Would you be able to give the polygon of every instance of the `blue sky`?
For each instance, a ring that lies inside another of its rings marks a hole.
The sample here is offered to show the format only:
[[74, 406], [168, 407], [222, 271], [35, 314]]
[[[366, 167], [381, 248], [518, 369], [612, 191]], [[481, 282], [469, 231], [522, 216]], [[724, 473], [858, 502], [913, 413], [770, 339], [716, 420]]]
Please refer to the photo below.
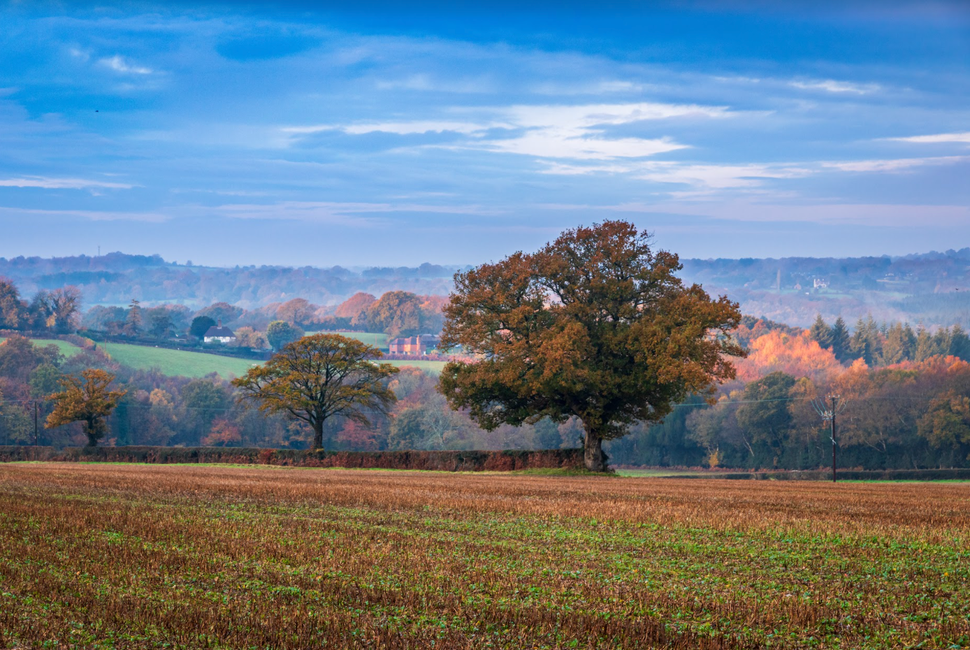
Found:
[[619, 217], [654, 233], [656, 245], [688, 257], [845, 256], [920, 252], [970, 246], [970, 2], [756, 3], [560, 3], [523, 10], [509, 2], [459, 12], [445, 4], [397, 5], [234, 4], [60, 3], [0, 3], [0, 256], [92, 254], [117, 250], [203, 264], [372, 265], [475, 264], [539, 246], [566, 228]]

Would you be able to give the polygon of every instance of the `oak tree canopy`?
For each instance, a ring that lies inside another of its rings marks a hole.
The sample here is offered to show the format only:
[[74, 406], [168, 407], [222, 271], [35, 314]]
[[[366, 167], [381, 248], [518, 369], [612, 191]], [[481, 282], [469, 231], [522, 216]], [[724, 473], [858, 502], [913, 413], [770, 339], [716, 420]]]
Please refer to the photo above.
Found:
[[585, 466], [594, 472], [608, 469], [601, 442], [625, 435], [632, 422], [660, 422], [679, 401], [692, 394], [713, 394], [715, 383], [733, 378], [735, 371], [728, 357], [744, 355], [744, 349], [726, 335], [741, 321], [739, 306], [722, 296], [713, 301], [699, 285], [686, 286], [673, 274], [682, 268], [675, 253], [650, 250], [648, 233], [639, 233], [634, 225], [619, 220], [562, 232], [558, 239], [533, 254], [516, 253], [501, 261], [455, 274], [455, 290], [447, 307], [441, 345], [481, 355], [477, 362], [450, 362], [441, 373], [440, 389], [454, 408], [468, 408], [472, 418], [487, 430], [506, 424], [533, 423], [546, 416], [559, 423], [576, 416], [585, 427]]
[[246, 375], [231, 382], [242, 391], [242, 398], [254, 401], [262, 411], [282, 413], [309, 424], [313, 431], [313, 449], [323, 448], [323, 424], [331, 417], [340, 416], [365, 425], [369, 425], [368, 413], [385, 413], [396, 398], [384, 380], [397, 373], [399, 369], [390, 364], [373, 362], [383, 356], [379, 350], [358, 340], [333, 334], [316, 334], [288, 343], [264, 365], [251, 368]]

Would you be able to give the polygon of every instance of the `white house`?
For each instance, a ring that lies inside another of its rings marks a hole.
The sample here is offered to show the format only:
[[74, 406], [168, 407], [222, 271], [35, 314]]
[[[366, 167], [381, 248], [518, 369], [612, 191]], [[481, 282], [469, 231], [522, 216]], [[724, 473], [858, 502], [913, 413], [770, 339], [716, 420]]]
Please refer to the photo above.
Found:
[[220, 321], [216, 326], [210, 327], [205, 333], [203, 339], [204, 343], [217, 343], [228, 344], [236, 341], [236, 337], [231, 329], [222, 326]]

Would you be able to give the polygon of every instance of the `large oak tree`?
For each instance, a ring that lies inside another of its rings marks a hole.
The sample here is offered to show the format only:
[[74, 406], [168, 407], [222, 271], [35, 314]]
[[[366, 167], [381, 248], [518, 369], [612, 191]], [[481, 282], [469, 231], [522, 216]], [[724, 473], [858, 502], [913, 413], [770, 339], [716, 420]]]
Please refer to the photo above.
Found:
[[649, 236], [626, 222], [610, 221], [569, 231], [534, 254], [517, 253], [497, 263], [483, 265], [455, 276], [456, 288], [446, 309], [442, 345], [481, 355], [479, 362], [450, 362], [441, 374], [440, 389], [454, 408], [465, 408], [484, 429], [535, 422], [546, 416], [557, 422], [579, 417], [585, 430], [585, 465], [591, 471], [605, 471], [608, 463], [601, 442], [625, 435], [632, 422], [660, 422], [687, 395], [713, 392], [715, 383], [734, 377], [734, 369], [727, 357], [744, 355], [744, 350], [726, 335], [737, 326], [741, 316], [737, 305], [723, 296], [713, 301], [699, 285], [686, 286], [673, 274], [682, 268], [676, 255], [649, 249]]
[[378, 349], [357, 340], [333, 334], [316, 334], [287, 344], [264, 365], [250, 369], [246, 375], [234, 380], [233, 384], [242, 390], [242, 398], [254, 401], [262, 411], [282, 413], [309, 424], [314, 434], [313, 449], [323, 448], [323, 424], [332, 417], [340, 416], [365, 425], [369, 424], [368, 413], [385, 413], [396, 398], [385, 380], [399, 371], [395, 366], [374, 361], [383, 355]]

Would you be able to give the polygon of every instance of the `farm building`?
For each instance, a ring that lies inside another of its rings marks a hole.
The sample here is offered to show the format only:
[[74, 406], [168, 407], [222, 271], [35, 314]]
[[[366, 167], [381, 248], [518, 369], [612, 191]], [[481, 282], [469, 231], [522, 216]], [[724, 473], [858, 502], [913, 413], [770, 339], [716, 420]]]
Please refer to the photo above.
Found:
[[392, 339], [389, 343], [389, 354], [418, 355], [426, 355], [430, 349], [436, 349], [441, 337], [433, 335], [427, 334], [415, 337], [398, 338]]
[[203, 339], [204, 343], [217, 343], [228, 344], [236, 341], [236, 337], [234, 333], [231, 329], [222, 326], [220, 321], [216, 326], [210, 327], [205, 333]]

